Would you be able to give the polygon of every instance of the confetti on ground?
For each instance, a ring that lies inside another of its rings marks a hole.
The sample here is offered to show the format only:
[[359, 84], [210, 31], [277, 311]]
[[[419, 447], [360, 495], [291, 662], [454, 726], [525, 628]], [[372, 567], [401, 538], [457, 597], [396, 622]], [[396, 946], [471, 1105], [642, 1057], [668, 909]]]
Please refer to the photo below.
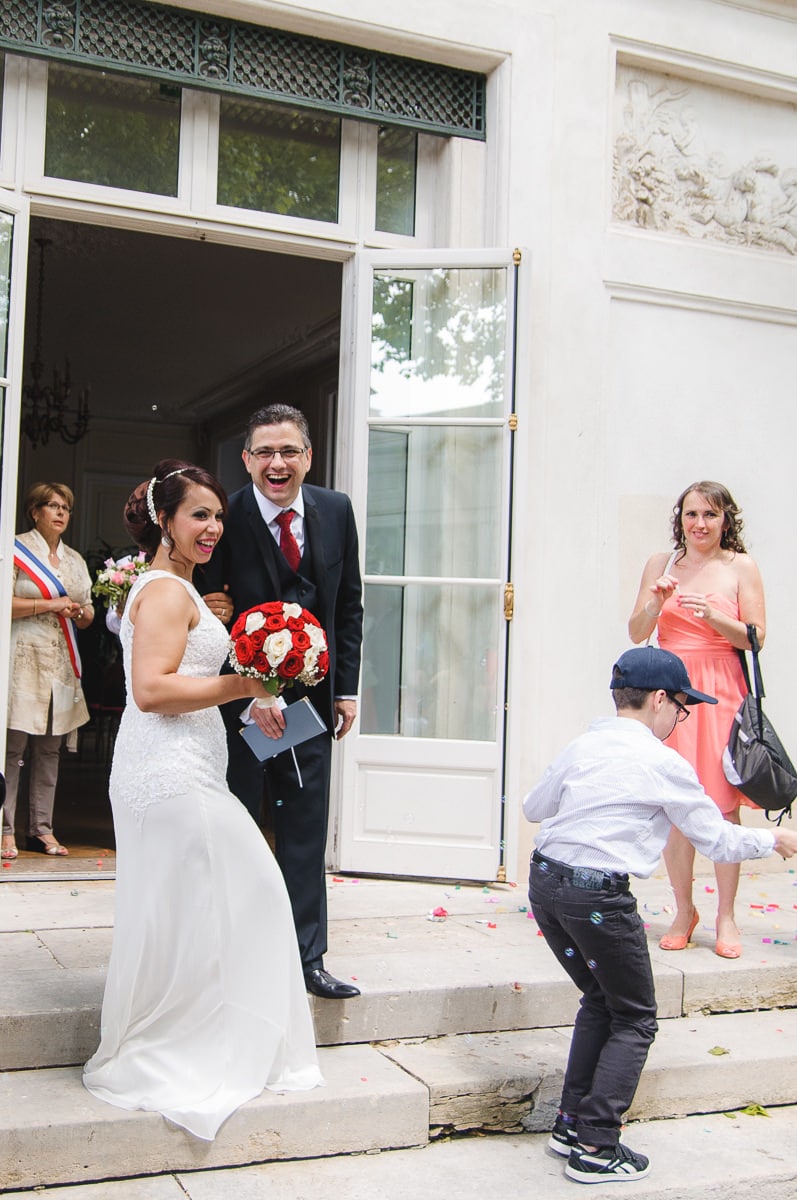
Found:
[[715, 888], [711, 886], [707, 885], [706, 885], [704, 889], [706, 893], [712, 894], [715, 892]]
[[391, 931], [387, 931], [387, 937], [397, 939], [399, 935], [395, 932]]
[[522, 985], [517, 981], [512, 984], [513, 991], [520, 992], [524, 990]]
[[492, 929], [498, 928], [495, 922], [487, 922], [487, 928]]
[[741, 1111], [743, 1115], [769, 1117], [771, 1116], [766, 1109], [759, 1104], [754, 1103], [747, 1106], [743, 1109]]
[[715, 1046], [709, 1049], [708, 1053], [715, 1056], [720, 1056], [725, 1055], [730, 1053], [729, 1049], [719, 1046]]

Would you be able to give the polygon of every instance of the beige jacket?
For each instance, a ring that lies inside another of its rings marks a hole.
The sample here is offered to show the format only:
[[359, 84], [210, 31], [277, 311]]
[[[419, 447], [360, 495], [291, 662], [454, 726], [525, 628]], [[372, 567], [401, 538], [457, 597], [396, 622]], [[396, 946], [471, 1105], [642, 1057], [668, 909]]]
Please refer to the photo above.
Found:
[[[52, 734], [73, 734], [67, 740], [68, 749], [76, 748], [76, 729], [90, 719], [80, 683], [74, 674], [64, 635], [55, 614], [45, 613], [13, 620], [11, 624], [10, 678], [7, 728], [39, 735], [47, 733], [50, 704], [52, 699]], [[83, 557], [62, 542], [59, 546], [60, 566], [55, 570], [48, 562], [48, 547], [44, 538], [35, 530], [19, 535], [19, 540], [42, 562], [48, 565], [72, 599], [87, 605], [91, 598], [91, 580]], [[38, 598], [42, 593], [23, 571], [15, 566], [13, 578], [13, 595], [24, 598]]]

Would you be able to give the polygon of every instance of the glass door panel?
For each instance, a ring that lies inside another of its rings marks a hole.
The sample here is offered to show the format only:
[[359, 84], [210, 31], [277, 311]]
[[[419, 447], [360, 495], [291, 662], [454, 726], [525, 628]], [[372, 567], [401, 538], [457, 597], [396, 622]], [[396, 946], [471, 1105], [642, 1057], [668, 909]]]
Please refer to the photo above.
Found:
[[504, 591], [507, 578], [515, 267], [510, 253], [479, 251], [429, 254], [371, 254], [360, 266], [358, 332], [356, 458], [364, 470], [351, 487], [364, 545], [364, 645], [359, 729], [345, 755], [343, 796], [351, 798], [341, 814], [340, 868], [379, 873], [484, 879], [500, 877], [503, 850], [502, 799], [506, 641]]
[[[17, 477], [26, 273], [28, 238], [28, 202], [24, 197], [0, 190], [0, 711], [6, 712], [8, 682], [11, 580], [13, 567], [13, 542], [15, 531]], [[0, 751], [5, 749], [5, 726], [3, 722], [0, 738]]]

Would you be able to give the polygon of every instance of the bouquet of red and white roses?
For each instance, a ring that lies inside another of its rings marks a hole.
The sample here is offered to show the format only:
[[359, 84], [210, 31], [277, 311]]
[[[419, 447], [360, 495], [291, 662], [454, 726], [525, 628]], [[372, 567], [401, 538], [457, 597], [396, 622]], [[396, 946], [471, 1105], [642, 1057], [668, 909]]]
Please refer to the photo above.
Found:
[[239, 615], [232, 628], [229, 661], [236, 673], [261, 680], [267, 692], [274, 696], [297, 681], [312, 687], [325, 677], [329, 669], [329, 658], [325, 632], [314, 615], [296, 603], [272, 601], [254, 607]]

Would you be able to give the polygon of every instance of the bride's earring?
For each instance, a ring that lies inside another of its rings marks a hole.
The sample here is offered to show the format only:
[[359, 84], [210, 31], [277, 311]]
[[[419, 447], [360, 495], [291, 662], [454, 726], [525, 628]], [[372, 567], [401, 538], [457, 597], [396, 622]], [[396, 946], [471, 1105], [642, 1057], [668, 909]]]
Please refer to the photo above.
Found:
[[164, 530], [161, 540], [161, 544], [164, 548], [169, 549], [173, 546], [172, 540], [168, 534]]

